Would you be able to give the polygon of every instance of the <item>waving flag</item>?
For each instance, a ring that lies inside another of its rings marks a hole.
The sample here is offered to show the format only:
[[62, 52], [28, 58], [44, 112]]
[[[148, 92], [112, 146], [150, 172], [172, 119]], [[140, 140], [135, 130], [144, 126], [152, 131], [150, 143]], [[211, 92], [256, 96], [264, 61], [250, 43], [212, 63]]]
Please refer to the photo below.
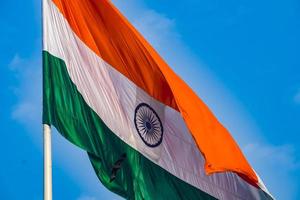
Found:
[[43, 75], [44, 79], [43, 122], [54, 126], [68, 140], [87, 151], [92, 164], [99, 179], [110, 190], [128, 199], [231, 199], [272, 199], [262, 182], [246, 160], [236, 143], [226, 129], [222, 126], [203, 102], [172, 70], [149, 44], [108, 0], [43, 0]]

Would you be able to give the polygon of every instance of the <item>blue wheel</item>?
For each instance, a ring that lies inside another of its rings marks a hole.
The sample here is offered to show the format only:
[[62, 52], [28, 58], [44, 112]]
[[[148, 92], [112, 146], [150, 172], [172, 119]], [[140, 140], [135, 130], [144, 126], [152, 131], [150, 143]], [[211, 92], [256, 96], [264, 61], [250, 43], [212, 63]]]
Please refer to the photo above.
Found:
[[136, 129], [140, 137], [147, 146], [152, 147], [156, 147], [160, 145], [162, 141], [163, 137], [163, 128], [162, 123], [159, 117], [153, 108], [149, 106], [149, 105], [145, 103], [141, 103], [136, 107], [135, 112], [134, 120]]

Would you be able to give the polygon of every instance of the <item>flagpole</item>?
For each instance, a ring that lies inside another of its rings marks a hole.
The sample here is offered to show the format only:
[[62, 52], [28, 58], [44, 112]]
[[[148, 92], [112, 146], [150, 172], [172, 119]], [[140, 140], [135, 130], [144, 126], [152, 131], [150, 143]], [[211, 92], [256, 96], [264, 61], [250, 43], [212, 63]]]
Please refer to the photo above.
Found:
[[44, 143], [44, 200], [52, 200], [52, 165], [51, 146], [51, 128], [49, 125], [45, 124], [43, 125]]
[[[52, 158], [51, 139], [51, 126], [47, 124], [43, 124], [43, 137], [44, 142], [43, 146], [44, 150], [44, 200], [52, 200]], [[44, 47], [44, 40], [43, 42], [44, 34], [44, 23], [43, 19], [44, 15], [44, 6], [45, 0], [41, 0], [41, 9], [42, 17], [41, 15], [42, 31], [42, 47]]]

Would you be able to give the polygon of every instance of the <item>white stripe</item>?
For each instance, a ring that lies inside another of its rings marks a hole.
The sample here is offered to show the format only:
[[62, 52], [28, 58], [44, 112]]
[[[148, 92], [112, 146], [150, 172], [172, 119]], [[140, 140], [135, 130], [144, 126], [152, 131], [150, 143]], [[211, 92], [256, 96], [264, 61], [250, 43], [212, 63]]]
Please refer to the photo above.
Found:
[[[91, 50], [74, 34], [66, 20], [51, 0], [43, 0], [49, 3], [44, 3], [44, 42], [43, 46], [44, 50], [65, 61], [69, 75], [86, 102], [99, 116], [112, 131], [125, 142], [156, 164], [160, 166], [177, 177], [219, 199], [260, 199], [261, 191], [247, 183], [234, 173], [220, 173], [207, 176], [204, 170], [204, 161], [179, 112], [155, 100], [120, 73], [99, 57]], [[137, 133], [134, 123], [134, 113], [135, 109], [139, 103], [147, 103], [156, 111], [162, 122], [164, 130], [163, 142], [158, 147], [152, 148], [146, 146]]]

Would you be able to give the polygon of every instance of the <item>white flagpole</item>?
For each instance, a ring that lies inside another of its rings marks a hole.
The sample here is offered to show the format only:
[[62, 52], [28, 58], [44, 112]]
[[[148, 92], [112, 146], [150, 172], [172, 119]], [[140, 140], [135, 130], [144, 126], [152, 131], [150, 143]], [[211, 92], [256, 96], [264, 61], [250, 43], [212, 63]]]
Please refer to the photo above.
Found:
[[52, 165], [51, 146], [51, 127], [48, 125], [44, 124], [43, 126], [44, 140], [44, 200], [52, 200]]
[[[51, 128], [49, 125], [45, 124], [43, 124], [43, 129], [44, 145], [43, 143], [44, 151], [44, 200], [52, 200], [52, 159], [51, 140]], [[44, 38], [44, 23], [43, 19], [44, 15], [44, 7], [46, 2], [45, 0], [41, 0], [42, 20], [42, 41]], [[42, 46], [44, 46], [43, 41], [42, 44]]]

